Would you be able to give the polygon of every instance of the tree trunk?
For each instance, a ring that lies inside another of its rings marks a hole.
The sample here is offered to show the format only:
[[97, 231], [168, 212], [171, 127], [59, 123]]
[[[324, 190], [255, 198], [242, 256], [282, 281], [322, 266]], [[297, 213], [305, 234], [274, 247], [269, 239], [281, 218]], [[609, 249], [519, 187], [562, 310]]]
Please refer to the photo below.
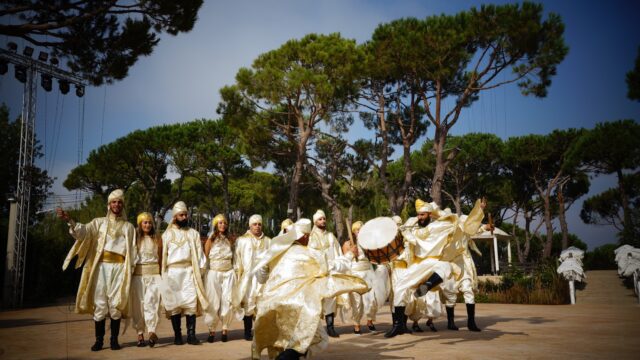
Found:
[[558, 191], [558, 217], [560, 225], [562, 237], [562, 251], [568, 247], [568, 228], [565, 211], [566, 211], [563, 193], [563, 189], [565, 184], [563, 181], [559, 186]]
[[543, 200], [544, 210], [544, 220], [546, 227], [547, 234], [546, 235], [546, 241], [544, 242], [543, 249], [542, 258], [546, 259], [551, 256], [552, 247], [553, 239], [553, 226], [552, 221], [550, 199], [550, 195], [547, 190], [547, 192], [540, 192], [539, 194]]
[[516, 253], [518, 257], [518, 260], [520, 264], [524, 263], [525, 260], [523, 252], [521, 247], [519, 238], [517, 236], [517, 222], [519, 211], [519, 207], [516, 206], [513, 222], [513, 226], [511, 231], [511, 235], [515, 242], [516, 246]]
[[446, 170], [446, 162], [444, 156], [444, 149], [446, 142], [447, 131], [437, 127], [435, 135], [433, 148], [435, 152], [436, 163], [434, 173], [432, 184], [431, 193], [432, 201], [433, 201], [440, 206], [442, 205], [442, 189], [444, 177]]
[[[287, 216], [294, 217], [294, 214], [298, 208], [299, 190], [304, 165], [306, 161], [306, 144], [311, 133], [310, 129], [305, 131], [301, 131], [300, 141], [297, 145], [298, 147], [296, 157], [296, 161], [290, 184], [290, 195], [287, 212]], [[297, 218], [291, 220], [297, 220]]]
[[630, 244], [634, 245], [633, 230], [632, 213], [629, 204], [629, 197], [626, 191], [626, 186], [624, 182], [624, 175], [620, 169], [617, 172], [619, 192], [620, 194], [620, 199], [623, 210], [623, 223], [622, 240], [621, 238], [623, 244]]
[[225, 171], [221, 173], [222, 177], [222, 186], [223, 196], [224, 210], [223, 210], [226, 217], [228, 218], [230, 213], [230, 199], [228, 186], [229, 184], [229, 177], [226, 171]]
[[379, 121], [378, 130], [379, 128], [379, 135], [382, 141], [381, 148], [381, 160], [379, 170], [379, 176], [383, 186], [384, 192], [388, 202], [391, 213], [395, 215], [399, 214], [396, 207], [396, 195], [393, 188], [389, 182], [387, 175], [388, 160], [389, 154], [389, 146], [388, 133], [385, 114], [385, 108], [386, 104], [384, 96], [381, 90], [378, 96], [378, 105], [377, 114]]

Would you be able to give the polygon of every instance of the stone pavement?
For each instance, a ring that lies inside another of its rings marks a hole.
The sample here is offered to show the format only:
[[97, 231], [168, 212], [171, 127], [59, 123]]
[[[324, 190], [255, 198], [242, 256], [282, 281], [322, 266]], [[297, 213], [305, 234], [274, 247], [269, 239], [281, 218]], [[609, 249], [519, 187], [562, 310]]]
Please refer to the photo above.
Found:
[[[382, 333], [390, 328], [390, 314], [387, 306], [379, 315], [377, 322], [378, 332], [353, 335], [351, 326], [338, 323], [339, 338], [330, 340], [329, 347], [314, 359], [510, 359], [514, 358], [591, 359], [613, 358], [620, 359], [638, 359], [638, 333], [640, 325], [640, 308], [632, 290], [623, 288], [614, 271], [587, 273], [588, 286], [577, 294], [577, 305], [556, 306], [496, 304], [477, 304], [477, 323], [484, 330], [478, 334], [466, 330], [466, 314], [464, 304], [458, 304], [456, 318], [460, 331], [446, 331], [446, 318], [434, 321], [439, 332], [426, 332], [385, 339]], [[219, 332], [213, 344], [174, 346], [173, 341], [169, 320], [162, 319], [158, 331], [161, 343], [154, 348], [135, 348], [136, 335], [131, 327], [120, 339], [123, 350], [113, 351], [107, 348], [95, 354], [89, 350], [94, 341], [92, 320], [86, 315], [74, 315], [72, 304], [0, 312], [0, 359], [158, 359], [162, 358], [225, 359], [248, 359], [250, 355], [250, 343], [242, 339], [242, 322], [233, 322], [228, 343], [219, 342]], [[199, 340], [204, 341], [208, 333], [202, 318], [198, 318], [197, 328]]]

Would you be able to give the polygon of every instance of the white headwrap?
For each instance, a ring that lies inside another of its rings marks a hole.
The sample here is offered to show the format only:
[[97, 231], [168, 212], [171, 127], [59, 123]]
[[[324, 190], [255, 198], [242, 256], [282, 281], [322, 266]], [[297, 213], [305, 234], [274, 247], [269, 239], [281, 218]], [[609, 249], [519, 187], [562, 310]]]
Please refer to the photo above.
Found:
[[179, 201], [175, 203], [172, 209], [172, 215], [174, 218], [179, 214], [184, 213], [188, 213], [188, 210], [186, 205], [183, 201]]
[[319, 210], [315, 211], [317, 212], [313, 215], [313, 223], [315, 223], [319, 218], [324, 217], [326, 218], [324, 211], [319, 209]]
[[116, 189], [109, 194], [108, 199], [108, 203], [109, 203], [116, 200], [120, 200], [124, 202], [124, 194], [123, 190], [119, 189]]
[[312, 228], [312, 224], [310, 220], [306, 218], [301, 218], [292, 225], [292, 227], [295, 231], [296, 235], [296, 240], [301, 238], [303, 235], [308, 234], [310, 233]]
[[258, 223], [262, 224], [262, 219], [261, 215], [257, 214], [253, 214], [249, 219], [249, 225], [256, 224], [254, 223]]
[[277, 236], [272, 239], [268, 250], [262, 254], [258, 255], [257, 262], [254, 266], [252, 273], [254, 274], [273, 259], [287, 250], [295, 241], [300, 239], [305, 235], [311, 233], [312, 224], [310, 220], [305, 218], [301, 218], [295, 223], [291, 225], [287, 228], [287, 233]]
[[427, 203], [420, 199], [416, 199], [415, 204], [416, 212], [419, 213], [432, 212], [435, 210], [432, 205], [432, 204], [436, 204], [434, 202], [430, 203]]

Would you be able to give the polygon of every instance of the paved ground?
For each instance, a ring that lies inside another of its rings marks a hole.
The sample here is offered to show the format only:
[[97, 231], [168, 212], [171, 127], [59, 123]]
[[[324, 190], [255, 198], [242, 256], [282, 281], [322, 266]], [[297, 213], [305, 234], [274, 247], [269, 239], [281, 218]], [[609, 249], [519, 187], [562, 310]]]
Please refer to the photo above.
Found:
[[[440, 331], [398, 336], [392, 339], [385, 339], [381, 334], [390, 327], [390, 315], [388, 309], [379, 314], [377, 325], [380, 332], [353, 335], [351, 326], [339, 325], [340, 339], [331, 339], [327, 351], [314, 358], [321, 359], [451, 359], [574, 358], [594, 358], [638, 359], [638, 332], [640, 328], [640, 308], [632, 290], [624, 288], [614, 271], [594, 271], [588, 273], [588, 286], [577, 294], [577, 305], [545, 306], [490, 304], [477, 304], [477, 322], [484, 330], [478, 334], [467, 331], [464, 304], [457, 305], [457, 322], [461, 329], [457, 332], [445, 330], [446, 319], [437, 320], [436, 325]], [[124, 348], [119, 351], [103, 350], [94, 354], [88, 350], [93, 342], [93, 323], [88, 317], [73, 314], [71, 305], [10, 311], [0, 313], [0, 359], [147, 359], [170, 358], [225, 359], [248, 359], [250, 354], [250, 343], [242, 339], [241, 322], [233, 322], [229, 342], [223, 343], [218, 340], [212, 344], [175, 346], [171, 344], [172, 338], [169, 321], [162, 321], [158, 331], [162, 342], [154, 348], [135, 348], [135, 333], [130, 329], [120, 338]], [[198, 335], [201, 340], [206, 339], [206, 328], [199, 317], [198, 322]]]

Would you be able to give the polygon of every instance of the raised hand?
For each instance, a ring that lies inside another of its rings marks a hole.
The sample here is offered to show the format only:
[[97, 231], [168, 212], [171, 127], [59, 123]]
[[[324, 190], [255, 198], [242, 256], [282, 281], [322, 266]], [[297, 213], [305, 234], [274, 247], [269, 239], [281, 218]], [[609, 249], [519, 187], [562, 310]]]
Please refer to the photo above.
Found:
[[71, 219], [68, 213], [63, 210], [62, 208], [58, 207], [56, 209], [56, 213], [58, 217], [59, 218], [67, 222], [69, 222]]

